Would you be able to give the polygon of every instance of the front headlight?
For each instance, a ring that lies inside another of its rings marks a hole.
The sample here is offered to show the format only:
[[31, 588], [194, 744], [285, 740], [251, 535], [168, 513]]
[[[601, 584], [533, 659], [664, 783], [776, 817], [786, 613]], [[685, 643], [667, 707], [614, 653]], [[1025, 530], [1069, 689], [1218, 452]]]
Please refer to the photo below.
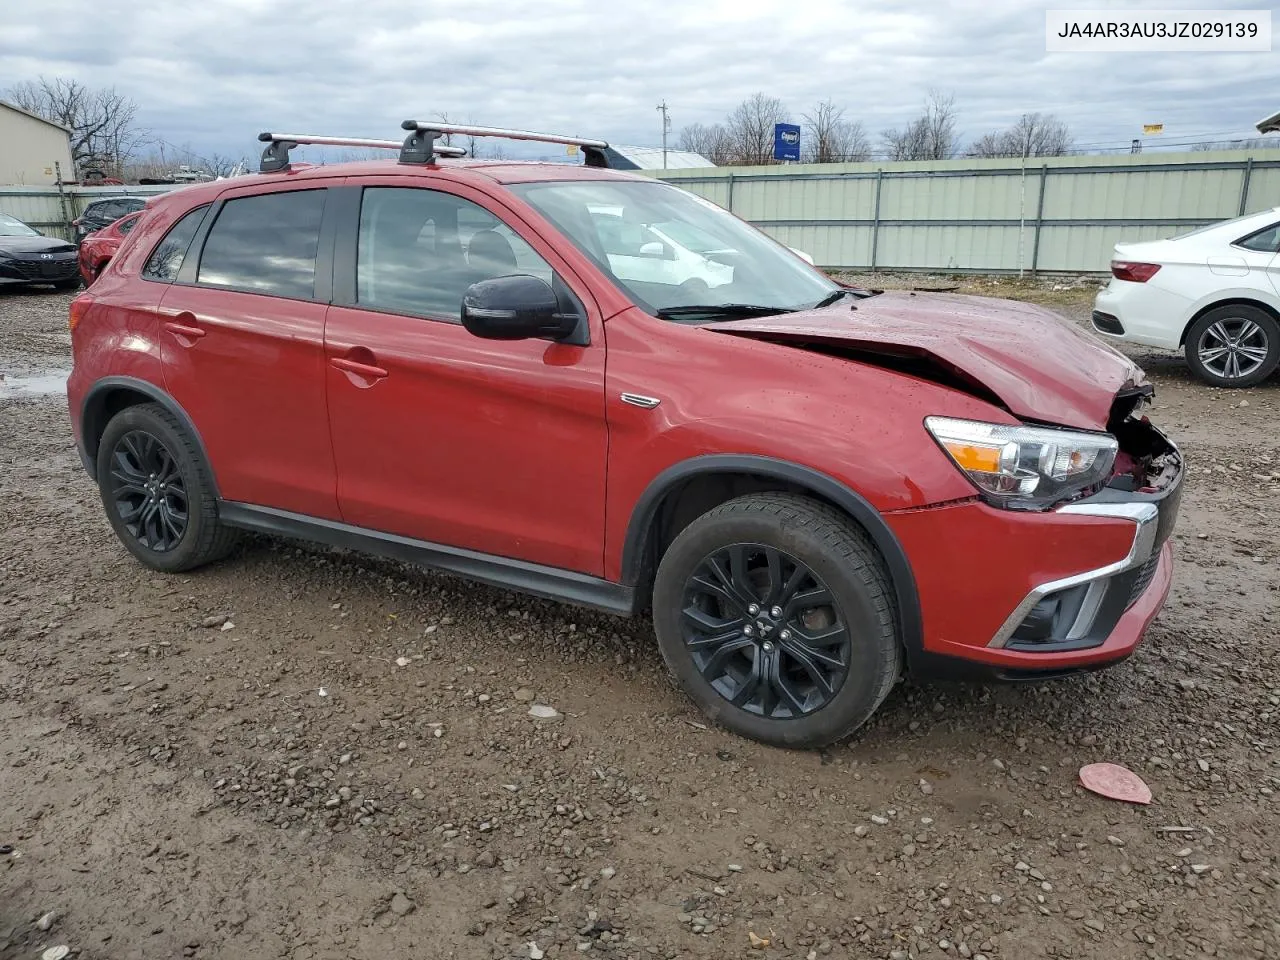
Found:
[[1005, 508], [1044, 510], [1108, 480], [1118, 451], [1117, 439], [1108, 434], [1015, 425], [1004, 425], [940, 417], [927, 417], [924, 425], [961, 471], [977, 486], [986, 502]]

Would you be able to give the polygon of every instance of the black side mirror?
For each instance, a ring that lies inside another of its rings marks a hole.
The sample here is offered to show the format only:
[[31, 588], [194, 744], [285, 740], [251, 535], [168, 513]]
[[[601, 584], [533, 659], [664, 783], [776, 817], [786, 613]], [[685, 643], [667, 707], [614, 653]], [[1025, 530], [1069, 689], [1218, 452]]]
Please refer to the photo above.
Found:
[[575, 314], [562, 311], [558, 298], [550, 285], [539, 278], [528, 275], [509, 275], [485, 280], [472, 284], [464, 293], [461, 314], [462, 323], [469, 332], [479, 337], [498, 340], [512, 340], [533, 338], [566, 339], [573, 335], [579, 326], [579, 317]]

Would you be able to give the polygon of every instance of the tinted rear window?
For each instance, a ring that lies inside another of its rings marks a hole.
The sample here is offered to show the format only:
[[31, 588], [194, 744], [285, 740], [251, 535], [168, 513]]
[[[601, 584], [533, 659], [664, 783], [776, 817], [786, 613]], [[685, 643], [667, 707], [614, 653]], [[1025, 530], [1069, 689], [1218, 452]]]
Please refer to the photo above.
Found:
[[206, 205], [196, 208], [184, 215], [169, 231], [152, 252], [142, 272], [142, 276], [149, 279], [167, 282], [171, 282], [176, 279], [191, 243], [209, 207]]
[[316, 261], [326, 189], [271, 193], [229, 200], [223, 206], [204, 243], [198, 274], [199, 284], [236, 288], [252, 292], [306, 300], [313, 295]]

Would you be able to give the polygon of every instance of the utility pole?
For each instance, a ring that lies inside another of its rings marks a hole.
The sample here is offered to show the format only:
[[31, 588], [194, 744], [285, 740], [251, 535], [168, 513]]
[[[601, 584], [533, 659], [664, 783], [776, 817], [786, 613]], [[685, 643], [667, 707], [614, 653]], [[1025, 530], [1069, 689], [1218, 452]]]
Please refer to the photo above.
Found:
[[667, 169], [668, 133], [671, 127], [668, 106], [665, 99], [656, 108], [662, 115], [662, 138], [663, 160], [663, 170]]

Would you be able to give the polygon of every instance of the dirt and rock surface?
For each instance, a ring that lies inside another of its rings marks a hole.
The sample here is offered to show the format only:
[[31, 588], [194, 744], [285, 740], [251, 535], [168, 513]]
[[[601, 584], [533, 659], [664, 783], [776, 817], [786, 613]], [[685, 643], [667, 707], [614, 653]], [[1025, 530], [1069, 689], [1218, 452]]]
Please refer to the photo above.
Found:
[[[1280, 956], [1280, 535], [1280, 376], [1249, 392], [1220, 392], [1195, 384], [1176, 357], [1137, 352], [1159, 389], [1153, 416], [1182, 444], [1190, 464], [1171, 600], [1134, 658], [1110, 671], [1039, 686], [899, 685], [874, 720], [851, 741], [823, 752], [780, 752], [708, 728], [666, 676], [646, 621], [628, 622], [327, 549], [253, 538], [230, 560], [187, 577], [160, 576], [135, 564], [115, 540], [73, 449], [62, 395], [43, 395], [24, 378], [69, 367], [65, 295], [31, 291], [0, 295], [0, 587], [0, 844], [0, 957], [28, 958], [61, 944], [81, 958], [728, 958], [1151, 958]], [[1151, 784], [1156, 802], [1139, 809], [1094, 797], [1076, 785], [1079, 766], [1098, 760], [1127, 764]], [[972, 280], [963, 289], [1040, 299], [1079, 319], [1087, 316], [1091, 287]], [[555, 709], [549, 720], [529, 715], [533, 704]]]

